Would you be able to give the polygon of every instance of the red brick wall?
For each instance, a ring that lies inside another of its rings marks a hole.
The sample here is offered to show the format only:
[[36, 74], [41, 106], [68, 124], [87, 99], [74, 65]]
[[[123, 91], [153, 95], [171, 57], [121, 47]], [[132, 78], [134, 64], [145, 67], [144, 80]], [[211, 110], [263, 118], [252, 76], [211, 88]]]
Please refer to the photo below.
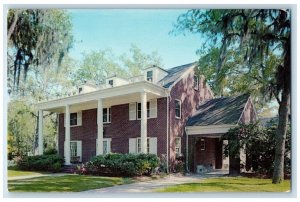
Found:
[[[199, 90], [195, 90], [193, 86], [194, 82], [194, 71], [193, 71], [187, 75], [175, 85], [172, 89], [170, 93], [170, 152], [170, 162], [174, 161], [175, 157], [175, 137], [181, 137], [181, 147], [182, 147], [181, 151], [185, 157], [186, 154], [185, 149], [186, 141], [185, 132], [184, 130], [186, 122], [191, 115], [195, 112], [199, 105], [206, 100], [213, 98], [212, 92], [210, 90], [207, 85], [204, 84], [204, 80], [202, 77], [199, 81]], [[182, 104], [182, 114], [181, 119], [175, 118], [175, 99], [181, 100]]]
[[[140, 137], [140, 120], [129, 120], [129, 107], [127, 103], [122, 105], [112, 106], [111, 111], [111, 123], [107, 124], [104, 124], [104, 138], [112, 138], [111, 147], [111, 151], [115, 153], [128, 153], [129, 149], [129, 138]], [[90, 110], [86, 110], [82, 112], [82, 126], [75, 127], [71, 127], [71, 140], [82, 140], [82, 158], [83, 162], [87, 161], [96, 154], [97, 123], [97, 109], [92, 109]], [[147, 123], [148, 127], [147, 126], [148, 137], [157, 137], [157, 152], [159, 156], [162, 154], [166, 154], [166, 145], [167, 123], [166, 116], [167, 118], [167, 107], [166, 109], [167, 102], [167, 98], [159, 98], [157, 101], [157, 118], [148, 119]], [[64, 156], [64, 145], [65, 135], [64, 118], [64, 114], [60, 114], [59, 123], [60, 124], [59, 131], [59, 153]]]
[[[219, 158], [220, 155], [222, 157], [222, 151], [223, 150], [219, 149], [223, 147], [219, 145], [219, 141], [218, 138], [203, 138], [205, 141], [205, 150], [201, 150], [200, 145], [200, 139], [202, 138], [197, 138], [198, 140], [196, 143], [195, 148], [194, 169], [196, 172], [196, 166], [199, 165], [203, 165], [206, 167], [212, 165], [213, 169], [222, 167], [222, 159], [223, 158]], [[220, 146], [220, 148], [216, 148], [219, 146]]]

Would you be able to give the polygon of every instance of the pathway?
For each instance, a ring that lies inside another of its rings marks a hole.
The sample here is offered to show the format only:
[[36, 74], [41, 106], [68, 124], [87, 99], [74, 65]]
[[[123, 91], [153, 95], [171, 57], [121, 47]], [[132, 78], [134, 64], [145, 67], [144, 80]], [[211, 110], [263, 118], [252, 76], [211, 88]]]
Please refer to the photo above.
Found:
[[206, 175], [197, 175], [183, 176], [169, 175], [163, 178], [155, 180], [152, 180], [141, 182], [116, 186], [104, 188], [85, 191], [82, 193], [90, 193], [94, 194], [99, 193], [112, 193], [137, 192], [152, 192], [157, 189], [163, 188], [169, 186], [187, 183], [192, 183], [201, 181], [201, 179], [215, 177], [221, 176], [225, 174], [227, 174], [223, 171], [213, 171], [215, 172], [204, 174]]

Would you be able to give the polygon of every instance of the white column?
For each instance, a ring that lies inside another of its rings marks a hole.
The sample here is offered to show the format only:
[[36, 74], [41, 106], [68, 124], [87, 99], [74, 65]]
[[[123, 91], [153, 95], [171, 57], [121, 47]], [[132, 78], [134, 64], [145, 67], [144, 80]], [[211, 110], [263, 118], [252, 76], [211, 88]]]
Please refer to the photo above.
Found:
[[42, 155], [43, 153], [43, 148], [44, 150], [43, 145], [43, 111], [41, 110], [39, 110], [38, 115], [39, 116], [38, 121], [38, 155]]
[[102, 99], [100, 99], [98, 100], [97, 117], [97, 132], [98, 130], [97, 135], [97, 144], [98, 142], [97, 146], [98, 146], [96, 150], [97, 152], [96, 156], [97, 155], [102, 155], [103, 153], [103, 103]]
[[141, 153], [147, 153], [147, 97], [146, 92], [141, 92]]
[[70, 162], [71, 158], [70, 149], [70, 106], [68, 105], [66, 105], [65, 116], [65, 143], [64, 147], [65, 146], [64, 150], [65, 154], [65, 163], [66, 165], [70, 165], [71, 164]]

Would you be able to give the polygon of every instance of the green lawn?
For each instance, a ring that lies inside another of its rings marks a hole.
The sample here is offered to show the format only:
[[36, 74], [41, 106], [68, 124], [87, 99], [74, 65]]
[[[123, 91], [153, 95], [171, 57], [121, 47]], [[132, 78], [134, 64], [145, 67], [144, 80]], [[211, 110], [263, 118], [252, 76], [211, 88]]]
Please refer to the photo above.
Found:
[[11, 192], [76, 192], [88, 190], [107, 187], [124, 184], [133, 182], [132, 178], [108, 177], [91, 176], [81, 175], [66, 175], [64, 176], [53, 176], [37, 177], [28, 179], [18, 180], [8, 180], [8, 190]]
[[280, 184], [272, 184], [271, 179], [259, 179], [255, 178], [237, 177], [224, 177], [220, 178], [214, 178], [199, 180], [199, 183], [190, 183], [172, 186], [157, 190], [157, 192], [285, 192], [290, 190], [290, 180], [286, 180]]
[[10, 177], [14, 177], [27, 176], [36, 175], [39, 176], [37, 175], [47, 174], [44, 172], [39, 172], [29, 171], [13, 170], [9, 169], [7, 174], [9, 178]]

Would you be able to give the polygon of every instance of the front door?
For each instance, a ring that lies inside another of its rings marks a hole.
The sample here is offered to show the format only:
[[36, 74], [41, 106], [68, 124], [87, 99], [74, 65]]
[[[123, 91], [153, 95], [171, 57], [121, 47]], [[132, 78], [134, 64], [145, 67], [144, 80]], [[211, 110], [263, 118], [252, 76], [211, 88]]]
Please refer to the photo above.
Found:
[[71, 161], [71, 163], [77, 163], [82, 162], [82, 156], [81, 141], [71, 141], [70, 144]]

